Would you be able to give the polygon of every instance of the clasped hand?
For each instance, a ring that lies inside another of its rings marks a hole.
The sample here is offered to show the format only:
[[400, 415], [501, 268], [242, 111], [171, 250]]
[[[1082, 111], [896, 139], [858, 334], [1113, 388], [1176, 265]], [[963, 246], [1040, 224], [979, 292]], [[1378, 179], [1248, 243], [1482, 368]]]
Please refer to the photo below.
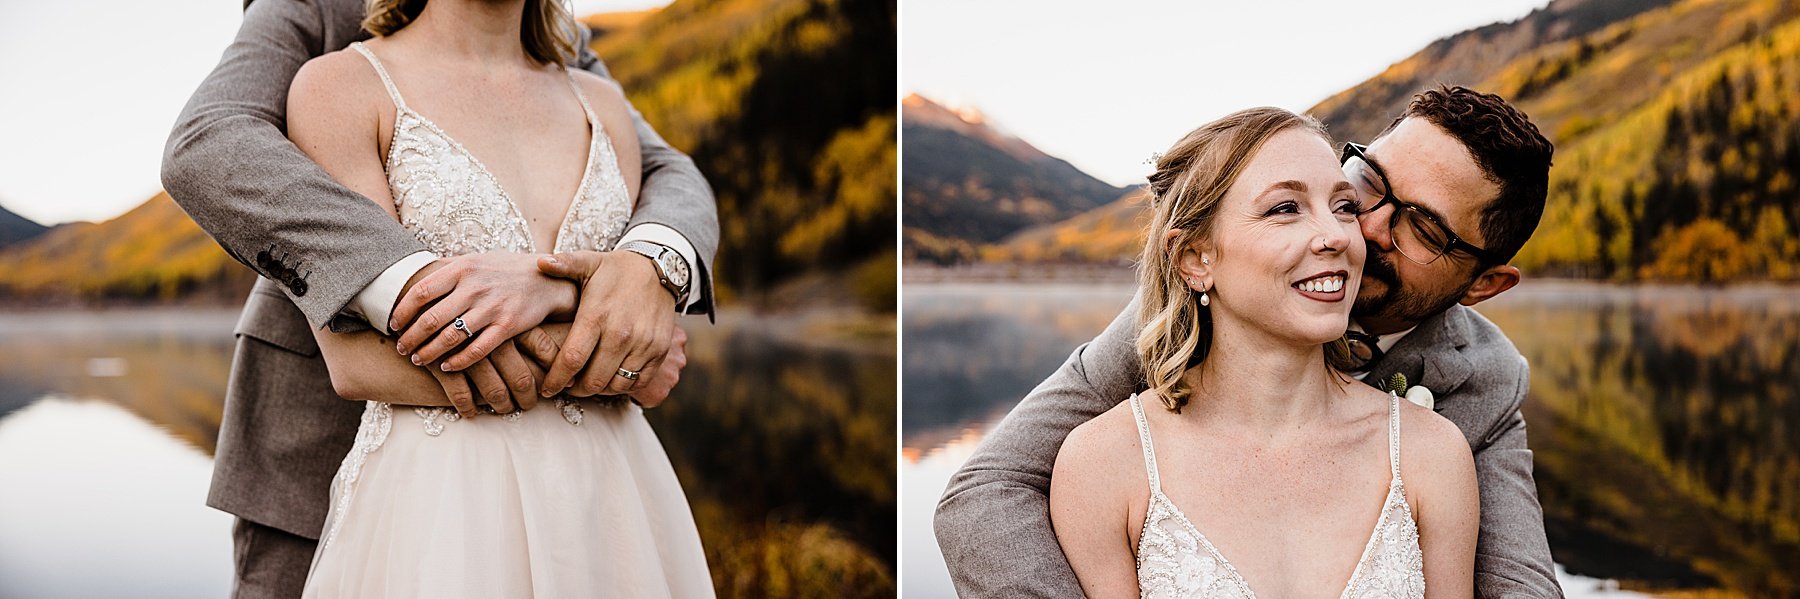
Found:
[[[650, 260], [632, 253], [578, 251], [548, 256], [511, 253], [473, 254], [437, 260], [415, 275], [395, 305], [389, 325], [400, 336], [395, 349], [432, 373], [460, 414], [474, 415], [476, 396], [502, 414], [535, 406], [537, 398], [566, 392], [572, 396], [629, 395], [648, 408], [664, 401], [685, 365], [685, 334], [674, 325], [674, 298], [660, 284]], [[545, 326], [546, 321], [565, 321], [571, 324]]]

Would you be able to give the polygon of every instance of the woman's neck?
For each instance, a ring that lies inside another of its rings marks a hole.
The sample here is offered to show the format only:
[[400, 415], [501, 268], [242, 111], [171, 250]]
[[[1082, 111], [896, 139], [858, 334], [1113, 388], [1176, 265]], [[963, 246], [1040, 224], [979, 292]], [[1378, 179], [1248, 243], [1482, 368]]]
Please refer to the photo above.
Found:
[[1344, 381], [1325, 364], [1322, 345], [1294, 346], [1291, 341], [1271, 338], [1263, 332], [1215, 320], [1212, 349], [1201, 364], [1189, 369], [1183, 376], [1193, 393], [1187, 408], [1203, 419], [1224, 421], [1258, 434], [1271, 435], [1302, 428], [1327, 416], [1334, 400], [1344, 395]]
[[522, 60], [529, 61], [521, 40], [521, 26], [525, 0], [431, 0], [413, 21], [396, 34], [417, 37], [415, 41], [429, 46], [432, 52], [440, 57], [486, 65], [505, 65]]

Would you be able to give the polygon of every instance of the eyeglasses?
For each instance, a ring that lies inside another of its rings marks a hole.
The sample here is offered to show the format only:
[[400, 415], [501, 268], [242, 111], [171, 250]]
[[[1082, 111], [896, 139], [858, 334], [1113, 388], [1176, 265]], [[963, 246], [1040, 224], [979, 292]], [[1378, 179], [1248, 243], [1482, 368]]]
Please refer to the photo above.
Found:
[[1360, 211], [1365, 214], [1377, 211], [1385, 204], [1392, 204], [1396, 208], [1388, 224], [1395, 248], [1409, 260], [1422, 265], [1430, 264], [1450, 251], [1460, 251], [1484, 263], [1494, 262], [1492, 253], [1470, 243], [1454, 233], [1437, 217], [1421, 206], [1400, 200], [1393, 195], [1384, 171], [1365, 155], [1366, 146], [1353, 143], [1345, 143], [1340, 159], [1344, 173], [1360, 194], [1370, 197], [1381, 197], [1380, 201]]

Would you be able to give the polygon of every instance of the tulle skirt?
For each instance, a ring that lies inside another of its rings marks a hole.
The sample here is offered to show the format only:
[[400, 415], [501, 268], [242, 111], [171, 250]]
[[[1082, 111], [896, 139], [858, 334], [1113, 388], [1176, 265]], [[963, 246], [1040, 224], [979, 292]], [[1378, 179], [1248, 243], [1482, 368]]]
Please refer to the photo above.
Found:
[[711, 597], [714, 591], [687, 501], [667, 457], [638, 406], [587, 402], [562, 408], [548, 401], [515, 417], [488, 415], [459, 420], [451, 410], [420, 409], [369, 402], [354, 446], [333, 483], [331, 509], [305, 590], [304, 597]]

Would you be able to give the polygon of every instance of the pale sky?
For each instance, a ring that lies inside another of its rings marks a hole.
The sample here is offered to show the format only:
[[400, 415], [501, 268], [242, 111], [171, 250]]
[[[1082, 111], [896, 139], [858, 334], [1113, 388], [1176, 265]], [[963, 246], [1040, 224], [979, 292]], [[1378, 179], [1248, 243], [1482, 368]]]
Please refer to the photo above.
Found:
[[[163, 143], [186, 99], [211, 70], [237, 30], [242, 14], [242, 0], [0, 0], [0, 99], [0, 206], [40, 223], [51, 224], [80, 220], [103, 221], [135, 207], [160, 189], [159, 165]], [[666, 6], [669, 0], [574, 0], [576, 15]]]
[[1270, 104], [1299, 112], [1384, 70], [1439, 38], [1488, 23], [1515, 20], [1548, 0], [1490, 0], [1482, 2], [1444, 2], [1437, 0], [1273, 0], [1256, 2], [1119, 0], [1103, 2], [1035, 0], [901, 0], [901, 90], [980, 109], [992, 122], [1085, 171], [1116, 185], [1141, 184], [1147, 172], [1144, 161], [1196, 126], [1242, 108]]

